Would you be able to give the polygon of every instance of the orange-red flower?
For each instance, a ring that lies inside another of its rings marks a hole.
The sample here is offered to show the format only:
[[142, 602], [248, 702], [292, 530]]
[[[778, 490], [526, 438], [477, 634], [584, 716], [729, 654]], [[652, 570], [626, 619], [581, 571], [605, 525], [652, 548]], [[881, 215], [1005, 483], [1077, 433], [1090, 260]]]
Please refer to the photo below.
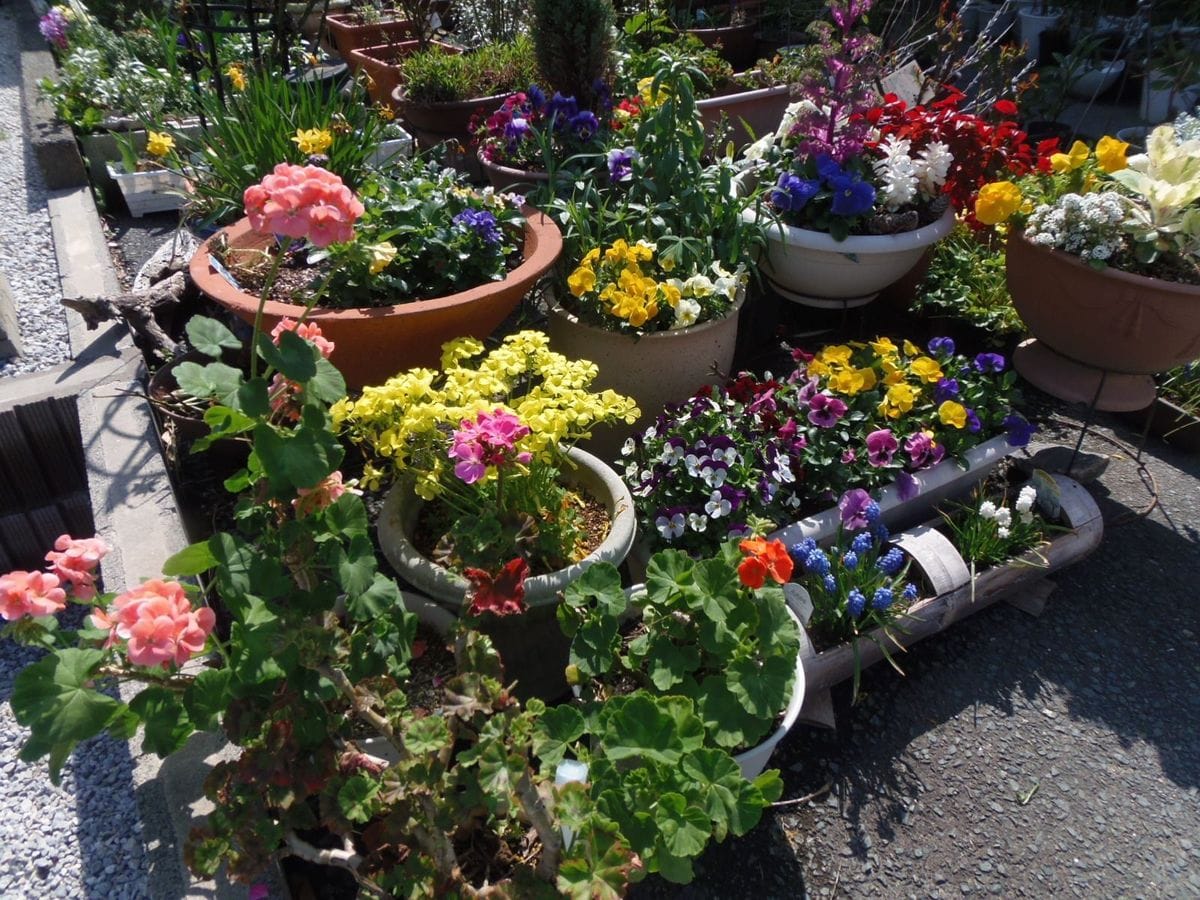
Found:
[[474, 568], [466, 568], [463, 573], [471, 584], [467, 592], [468, 611], [469, 615], [478, 615], [489, 611], [501, 616], [523, 612], [526, 608], [524, 582], [529, 573], [529, 565], [524, 559], [517, 557], [506, 564], [494, 578], [488, 571]]
[[738, 568], [739, 577], [743, 585], [755, 589], [763, 587], [768, 574], [776, 583], [783, 584], [790, 580], [793, 570], [793, 562], [782, 541], [778, 540], [768, 541], [756, 538], [742, 541], [739, 546], [743, 553], [748, 554]]

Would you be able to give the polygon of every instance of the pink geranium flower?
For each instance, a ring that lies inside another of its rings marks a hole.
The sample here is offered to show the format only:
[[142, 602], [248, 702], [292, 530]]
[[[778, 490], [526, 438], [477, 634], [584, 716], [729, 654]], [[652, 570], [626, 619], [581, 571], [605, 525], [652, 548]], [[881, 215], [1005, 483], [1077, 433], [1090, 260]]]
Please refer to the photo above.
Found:
[[282, 334], [287, 331], [294, 331], [297, 335], [315, 345], [324, 358], [329, 358], [335, 349], [335, 343], [324, 337], [319, 324], [312, 322], [299, 323], [293, 319], [285, 317], [274, 327], [271, 333], [272, 341], [278, 346]]
[[531, 433], [517, 415], [497, 407], [493, 412], [481, 411], [474, 420], [464, 419], [451, 438], [451, 447], [447, 455], [458, 462], [455, 467], [455, 475], [467, 484], [475, 483], [484, 477], [489, 467], [506, 465], [511, 462], [523, 464], [531, 461], [532, 456], [529, 452], [516, 452], [516, 443]]
[[8, 621], [14, 621], [27, 616], [33, 617], [51, 615], [64, 609], [66, 605], [66, 592], [60, 585], [60, 579], [53, 573], [14, 571], [0, 577], [0, 617]]
[[111, 550], [103, 540], [96, 538], [85, 538], [75, 539], [64, 533], [56, 539], [53, 551], [48, 552], [44, 558], [50, 563], [50, 571], [59, 578], [62, 583], [71, 585], [76, 599], [87, 600], [95, 596], [95, 571], [101, 559]]
[[346, 493], [362, 494], [352, 484], [343, 483], [343, 474], [336, 470], [312, 488], [297, 488], [298, 496], [292, 502], [297, 518], [301, 518], [328, 507]]
[[108, 611], [98, 610], [91, 615], [92, 625], [110, 631], [108, 645], [124, 640], [129, 661], [135, 665], [169, 669], [172, 664], [179, 666], [202, 651], [215, 624], [215, 615], [208, 606], [193, 610], [181, 584], [173, 581], [150, 580], [117, 597]]
[[337, 175], [317, 166], [303, 166], [281, 163], [258, 184], [249, 186], [243, 193], [244, 210], [255, 232], [308, 240], [316, 247], [323, 248], [332, 243], [346, 242], [353, 238], [353, 225], [364, 213], [363, 205]]

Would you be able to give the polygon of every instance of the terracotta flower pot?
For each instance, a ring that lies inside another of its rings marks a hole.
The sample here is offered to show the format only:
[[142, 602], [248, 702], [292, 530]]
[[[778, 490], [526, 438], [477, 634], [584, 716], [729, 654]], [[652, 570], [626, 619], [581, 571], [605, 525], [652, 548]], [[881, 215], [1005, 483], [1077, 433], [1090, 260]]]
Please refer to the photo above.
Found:
[[687, 400], [702, 386], [724, 382], [723, 373], [730, 372], [737, 338], [738, 321], [744, 298], [744, 290], [739, 292], [730, 311], [722, 318], [678, 330], [649, 333], [640, 338], [586, 324], [556, 302], [552, 302], [548, 310], [547, 331], [553, 349], [571, 358], [584, 358], [595, 362], [599, 369], [594, 389], [610, 389], [635, 398], [643, 415], [635, 425], [611, 425], [596, 429], [589, 446], [607, 458], [614, 458], [625, 439], [652, 422], [667, 404]]
[[1097, 408], [1124, 412], [1144, 408], [1154, 400], [1155, 388], [1151, 375], [1200, 358], [1200, 287], [1145, 277], [1111, 268], [1096, 270], [1074, 256], [1035, 245], [1014, 231], [1007, 244], [1007, 282], [1013, 303], [1035, 340], [1021, 345], [1013, 363], [1025, 378], [1054, 396], [1078, 402], [1091, 402], [1103, 377]]
[[[368, 76], [367, 89], [372, 102], [391, 105], [393, 92], [404, 82], [403, 61], [421, 48], [417, 40], [405, 40], [350, 50], [347, 58], [354, 71], [360, 70]], [[457, 48], [439, 41], [431, 41], [431, 48], [454, 54], [462, 52]]]
[[743, 147], [778, 128], [791, 97], [788, 84], [715, 96], [696, 102], [706, 134], [710, 133], [724, 115], [732, 130], [732, 137], [737, 147]]
[[490, 184], [499, 192], [513, 191], [524, 192], [549, 184], [550, 178], [546, 171], [524, 170], [488, 161], [480, 152], [476, 154], [479, 165]]
[[[441, 345], [452, 338], [468, 335], [483, 339], [499, 326], [558, 257], [562, 246], [561, 232], [550, 218], [530, 207], [525, 207], [526, 227], [522, 262], [501, 281], [485, 283], [447, 296], [384, 307], [341, 309], [315, 308], [307, 318], [320, 325], [325, 336], [337, 344], [331, 361], [341, 370], [350, 389], [380, 383], [403, 368], [438, 365]], [[192, 257], [189, 269], [192, 280], [204, 294], [252, 324], [260, 299], [235, 286], [213, 268], [209, 249], [216, 236], [205, 242]], [[264, 248], [273, 243], [273, 238], [255, 233], [245, 218], [224, 230], [230, 248]], [[264, 308], [264, 328], [270, 330], [282, 317], [298, 318], [305, 308], [298, 305], [268, 301]]]
[[408, 129], [424, 149], [449, 141], [457, 143], [458, 149], [448, 154], [446, 161], [476, 179], [482, 177], [482, 170], [474, 153], [466, 151], [472, 139], [471, 123], [473, 118], [483, 119], [495, 112], [511, 92], [453, 102], [437, 103], [417, 103], [408, 99], [401, 84], [391, 95], [392, 106], [398, 110]]
[[[560, 571], [526, 579], [526, 613], [503, 617], [487, 616], [482, 629], [494, 640], [505, 666], [506, 678], [518, 680], [518, 695], [555, 699], [568, 690], [564, 672], [570, 643], [558, 625], [556, 612], [562, 590], [596, 562], [607, 561], [619, 566], [633, 545], [636, 528], [632, 499], [625, 484], [611, 468], [595, 456], [573, 447], [567, 455], [577, 468], [563, 472], [565, 481], [605, 504], [611, 518], [610, 532], [602, 544], [584, 559]], [[455, 575], [422, 555], [410, 540], [422, 503], [406, 484], [397, 483], [387, 495], [379, 517], [378, 532], [380, 548], [393, 567], [407, 581], [440, 606], [456, 614], [462, 610], [468, 584], [461, 576]]]
[[412, 23], [406, 19], [394, 19], [384, 22], [364, 23], [358, 13], [332, 13], [324, 18], [329, 30], [329, 35], [340, 57], [350, 64], [351, 69], [358, 70], [350, 57], [351, 50], [360, 50], [364, 47], [376, 47], [382, 44], [393, 44], [411, 37], [417, 32]]

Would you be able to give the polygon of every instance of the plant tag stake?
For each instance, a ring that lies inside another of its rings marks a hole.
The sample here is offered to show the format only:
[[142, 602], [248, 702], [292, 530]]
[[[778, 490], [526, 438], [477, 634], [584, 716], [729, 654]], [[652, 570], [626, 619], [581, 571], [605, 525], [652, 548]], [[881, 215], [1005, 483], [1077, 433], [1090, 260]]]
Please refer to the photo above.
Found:
[[[574, 760], [564, 760], [556, 767], [555, 786], [560, 787], [569, 783], [583, 783], [587, 781], [588, 767], [586, 763]], [[561, 830], [563, 837], [565, 849], [569, 849], [573, 841], [574, 832], [571, 827], [563, 825]]]

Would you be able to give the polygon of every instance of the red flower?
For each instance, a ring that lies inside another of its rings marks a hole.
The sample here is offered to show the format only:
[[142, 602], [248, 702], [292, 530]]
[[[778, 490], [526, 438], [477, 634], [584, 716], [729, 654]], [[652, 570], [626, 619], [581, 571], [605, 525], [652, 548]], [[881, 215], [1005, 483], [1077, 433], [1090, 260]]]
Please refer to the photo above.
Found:
[[518, 557], [507, 563], [495, 577], [485, 570], [469, 568], [463, 571], [470, 584], [467, 594], [468, 610], [469, 615], [480, 615], [486, 611], [501, 616], [524, 612], [526, 608], [524, 580], [529, 576], [529, 566], [525, 560]]
[[1002, 99], [996, 101], [993, 106], [994, 110], [999, 114], [1005, 116], [1016, 116], [1018, 112], [1017, 104], [1011, 100]]
[[738, 567], [739, 578], [743, 585], [757, 590], [763, 586], [768, 575], [780, 585], [789, 581], [793, 572], [793, 562], [782, 541], [774, 540], [769, 542], [763, 539], [748, 539], [741, 542], [739, 547], [747, 556]]

